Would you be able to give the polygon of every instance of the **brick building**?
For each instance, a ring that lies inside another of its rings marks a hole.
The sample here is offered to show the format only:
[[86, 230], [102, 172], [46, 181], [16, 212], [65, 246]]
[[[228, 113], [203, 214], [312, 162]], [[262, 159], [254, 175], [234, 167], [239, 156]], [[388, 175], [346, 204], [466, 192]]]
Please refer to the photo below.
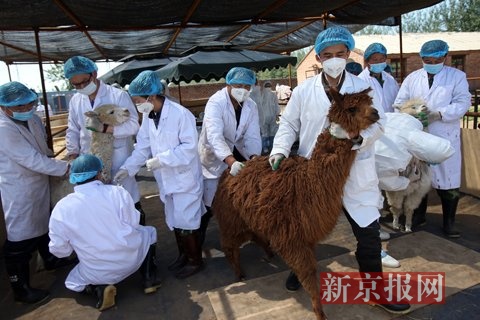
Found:
[[[351, 59], [363, 65], [363, 53], [370, 43], [377, 42], [382, 43], [387, 49], [388, 53], [387, 58], [387, 62], [391, 65], [393, 74], [398, 81], [401, 82], [400, 68], [403, 61], [405, 70], [405, 76], [414, 71], [422, 67], [422, 62], [419, 53], [422, 44], [429, 40], [440, 39], [447, 42], [449, 46], [449, 53], [447, 57], [446, 64], [457, 68], [465, 72], [470, 85], [470, 90], [480, 89], [480, 32], [445, 32], [441, 33], [409, 33], [403, 34], [402, 40], [403, 54], [403, 60], [401, 63], [400, 58], [400, 40], [399, 35], [368, 35], [354, 36], [356, 47], [350, 55]], [[299, 83], [321, 71], [321, 66], [316, 60], [313, 48], [299, 64], [297, 68], [297, 79]]]

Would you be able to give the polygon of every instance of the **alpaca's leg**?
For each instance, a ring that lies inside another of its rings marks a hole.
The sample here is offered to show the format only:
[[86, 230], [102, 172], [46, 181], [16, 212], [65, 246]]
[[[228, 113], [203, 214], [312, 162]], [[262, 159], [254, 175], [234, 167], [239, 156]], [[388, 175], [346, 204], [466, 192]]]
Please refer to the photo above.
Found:
[[224, 246], [222, 243], [222, 249], [227, 259], [231, 265], [234, 270], [236, 281], [242, 281], [245, 279], [245, 275], [240, 265], [240, 253], [239, 246]]
[[320, 295], [321, 295], [318, 282], [317, 271], [317, 261], [314, 254], [314, 247], [307, 245], [298, 245], [296, 246], [288, 247], [288, 251], [281, 250], [277, 252], [297, 276], [303, 287], [310, 295], [314, 313], [315, 313], [317, 320], [325, 320], [326, 316], [323, 311], [320, 299]]
[[400, 217], [403, 212], [403, 196], [400, 194], [402, 191], [398, 192], [386, 192], [387, 199], [390, 206], [390, 211], [392, 214], [393, 218], [392, 227], [397, 230], [400, 229], [399, 217]]
[[269, 244], [268, 241], [261, 237], [256, 236], [258, 235], [253, 235], [252, 240], [260, 246], [262, 247], [266, 254], [265, 260], [268, 261], [269, 261], [274, 257], [274, 253], [271, 249]]

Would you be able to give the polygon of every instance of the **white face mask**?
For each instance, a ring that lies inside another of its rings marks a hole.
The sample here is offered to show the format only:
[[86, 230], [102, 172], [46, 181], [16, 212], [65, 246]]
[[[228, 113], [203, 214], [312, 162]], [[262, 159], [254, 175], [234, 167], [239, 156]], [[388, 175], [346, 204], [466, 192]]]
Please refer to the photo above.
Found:
[[238, 101], [240, 103], [241, 103], [248, 99], [249, 96], [251, 92], [243, 88], [236, 88], [232, 87], [231, 92], [232, 97]]
[[86, 95], [90, 95], [94, 93], [96, 91], [97, 87], [94, 81], [91, 81], [88, 85], [81, 89], [76, 89], [76, 91], [82, 94]]
[[152, 103], [147, 100], [147, 101], [144, 102], [139, 104], [136, 104], [136, 109], [137, 107], [138, 112], [146, 114], [148, 114], [153, 110], [154, 106]]
[[322, 62], [323, 70], [325, 73], [331, 77], [336, 79], [344, 70], [346, 65], [346, 59], [334, 57], [329, 59]]

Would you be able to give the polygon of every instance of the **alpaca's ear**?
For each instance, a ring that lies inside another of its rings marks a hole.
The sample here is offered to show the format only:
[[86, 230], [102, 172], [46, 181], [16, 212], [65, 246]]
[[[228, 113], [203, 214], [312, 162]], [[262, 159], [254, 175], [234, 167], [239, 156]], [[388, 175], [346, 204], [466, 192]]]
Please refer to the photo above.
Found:
[[342, 100], [343, 96], [338, 92], [337, 88], [333, 87], [332, 86], [329, 90], [329, 92], [331, 96], [335, 102], [335, 103], [340, 105], [342, 102]]
[[84, 113], [85, 116], [90, 117], [94, 117], [98, 116], [97, 113], [96, 113], [93, 111], [88, 111]]
[[360, 94], [369, 94], [370, 90], [371, 91], [373, 90], [370, 88], [368, 88], [360, 92]]

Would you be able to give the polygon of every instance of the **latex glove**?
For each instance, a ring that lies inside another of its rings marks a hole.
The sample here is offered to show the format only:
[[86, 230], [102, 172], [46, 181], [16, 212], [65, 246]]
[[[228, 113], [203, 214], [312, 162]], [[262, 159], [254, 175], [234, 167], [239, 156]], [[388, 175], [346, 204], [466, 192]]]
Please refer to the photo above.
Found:
[[422, 123], [423, 127], [427, 127], [429, 122], [428, 117], [429, 113], [428, 109], [426, 112], [420, 112], [417, 114], [412, 115]]
[[120, 169], [115, 175], [113, 179], [113, 182], [117, 184], [121, 183], [124, 179], [128, 177], [129, 175], [128, 171], [124, 169]]
[[435, 121], [441, 120], [442, 118], [441, 113], [437, 111], [433, 111], [428, 113], [428, 122], [429, 124]]
[[339, 139], [350, 139], [350, 137], [347, 131], [344, 130], [339, 124], [332, 122], [330, 125], [329, 130], [330, 134], [336, 138]]
[[283, 160], [286, 157], [282, 154], [278, 153], [279, 154], [275, 154], [269, 157], [269, 163], [273, 171], [277, 170], [279, 168], [280, 164]]
[[230, 175], [235, 176], [246, 166], [244, 164], [238, 161], [235, 161], [232, 165], [230, 169]]
[[148, 171], [152, 171], [157, 169], [160, 168], [161, 165], [159, 160], [157, 159], [159, 158], [153, 157], [155, 158], [148, 159], [146, 162], [146, 167]]
[[104, 126], [96, 117], [86, 117], [85, 125], [86, 129], [96, 132], [103, 132]]

